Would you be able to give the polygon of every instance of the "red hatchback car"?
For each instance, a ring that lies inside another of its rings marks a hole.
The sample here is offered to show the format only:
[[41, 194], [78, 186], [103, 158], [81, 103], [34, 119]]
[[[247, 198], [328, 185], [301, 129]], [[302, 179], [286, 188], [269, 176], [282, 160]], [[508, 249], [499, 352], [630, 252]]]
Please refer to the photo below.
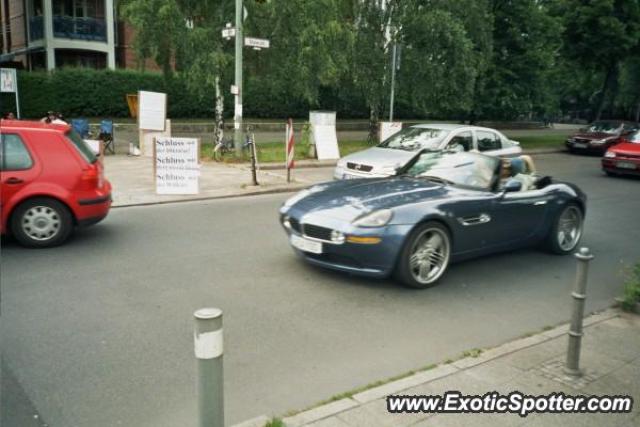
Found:
[[106, 217], [111, 206], [111, 184], [104, 178], [103, 165], [79, 135], [68, 125], [54, 125], [37, 122], [0, 120], [0, 233], [5, 234], [11, 233], [22, 245], [33, 247], [48, 247], [61, 244], [69, 237], [75, 226], [93, 225]]
[[614, 175], [625, 174], [640, 175], [640, 130], [620, 139], [620, 143], [613, 146], [607, 151], [602, 159], [602, 169], [609, 175]]

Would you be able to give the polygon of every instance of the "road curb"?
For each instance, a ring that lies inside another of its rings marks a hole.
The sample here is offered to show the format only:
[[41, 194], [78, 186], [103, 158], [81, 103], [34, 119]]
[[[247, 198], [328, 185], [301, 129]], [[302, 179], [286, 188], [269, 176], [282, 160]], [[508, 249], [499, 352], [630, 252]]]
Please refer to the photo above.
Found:
[[[301, 190], [310, 186], [312, 183], [303, 183], [295, 185], [243, 193], [236, 193], [224, 195], [196, 197], [187, 199], [177, 199], [154, 201], [135, 203], [128, 203], [113, 205], [112, 209], [140, 206], [149, 206], [167, 204], [193, 202], [243, 197], [250, 196], [274, 194], [292, 192]], [[310, 161], [298, 162], [296, 168], [311, 168], [330, 167], [335, 166], [336, 161]], [[565, 152], [565, 149], [542, 149], [538, 150], [529, 150], [523, 153], [532, 155], [547, 154], [551, 154]], [[261, 165], [260, 169], [265, 171], [274, 170], [284, 170], [284, 165]], [[243, 166], [234, 164], [233, 167]]]
[[[510, 341], [495, 347], [484, 350], [480, 355], [461, 358], [453, 362], [440, 364], [436, 368], [418, 372], [412, 375], [355, 394], [349, 397], [294, 414], [282, 420], [287, 427], [299, 427], [325, 419], [360, 405], [365, 404], [392, 394], [397, 394], [410, 388], [444, 378], [457, 373], [494, 360], [507, 355], [560, 337], [568, 332], [568, 322], [550, 329], [532, 335]], [[584, 319], [584, 326], [589, 326], [606, 321], [619, 316], [622, 310], [616, 308], [609, 308], [603, 311], [592, 313]]]
[[199, 202], [203, 201], [224, 199], [239, 198], [247, 196], [251, 196], [275, 194], [292, 192], [301, 190], [310, 186], [312, 184], [307, 183], [286, 187], [275, 188], [262, 191], [255, 191], [244, 193], [237, 193], [225, 195], [196, 197], [187, 199], [179, 199], [165, 200], [145, 202], [120, 204], [112, 206], [112, 209], [126, 208], [130, 207], [159, 205], [180, 203]]

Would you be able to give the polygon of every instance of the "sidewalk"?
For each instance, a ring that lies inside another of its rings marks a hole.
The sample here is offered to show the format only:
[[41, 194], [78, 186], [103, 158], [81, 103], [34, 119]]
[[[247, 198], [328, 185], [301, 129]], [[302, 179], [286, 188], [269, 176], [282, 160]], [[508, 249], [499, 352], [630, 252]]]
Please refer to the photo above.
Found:
[[[452, 426], [493, 427], [510, 426], [627, 427], [640, 426], [640, 316], [621, 312], [615, 308], [586, 318], [582, 349], [581, 367], [586, 375], [577, 380], [567, 376], [563, 372], [568, 340], [567, 336], [568, 326], [564, 325], [481, 352], [449, 363], [444, 363], [436, 367], [291, 416], [283, 420], [287, 427], [338, 427], [393, 426], [446, 427]], [[387, 410], [385, 397], [389, 395], [439, 395], [453, 390], [470, 395], [481, 395], [494, 391], [504, 395], [516, 390], [526, 394], [539, 395], [562, 392], [568, 395], [631, 395], [634, 400], [633, 412], [625, 414], [533, 414], [523, 418], [516, 414], [438, 414], [418, 413], [390, 414]], [[264, 416], [240, 424], [235, 427], [262, 427], [269, 418]]]
[[[177, 196], [173, 195], [156, 195], [152, 159], [144, 156], [111, 155], [104, 157], [105, 173], [113, 186], [113, 207], [119, 207], [211, 199], [283, 192], [293, 192], [320, 182], [333, 180], [333, 170], [336, 160], [325, 161], [307, 160], [296, 161], [296, 167], [292, 172], [292, 182], [286, 183], [286, 171], [281, 163], [270, 163], [261, 165], [258, 174], [259, 187], [251, 185], [251, 173], [249, 164], [226, 164], [209, 161], [201, 163], [200, 193], [196, 195]], [[558, 148], [527, 150], [528, 154], [547, 154], [560, 152]]]
[[286, 183], [286, 170], [259, 170], [258, 175], [259, 186], [251, 186], [251, 172], [248, 165], [231, 165], [212, 162], [205, 162], [201, 165], [200, 186], [200, 193], [196, 195], [156, 195], [152, 159], [148, 157], [136, 157], [121, 155], [105, 156], [104, 160], [106, 177], [110, 180], [113, 186], [113, 207], [120, 207], [186, 201], [282, 192], [295, 191], [309, 186], [315, 183], [332, 179], [333, 167], [298, 168], [293, 171], [293, 179], [291, 183]]

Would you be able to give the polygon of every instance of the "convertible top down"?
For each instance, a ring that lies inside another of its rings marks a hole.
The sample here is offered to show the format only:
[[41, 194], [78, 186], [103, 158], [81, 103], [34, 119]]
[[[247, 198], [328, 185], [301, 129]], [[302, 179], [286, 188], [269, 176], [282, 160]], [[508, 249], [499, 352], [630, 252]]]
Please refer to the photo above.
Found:
[[393, 274], [405, 285], [421, 288], [433, 285], [444, 273], [450, 262], [542, 243], [553, 253], [566, 254], [574, 250], [581, 238], [586, 207], [586, 195], [576, 186], [532, 174], [525, 170], [525, 162], [518, 158], [506, 161], [476, 153], [423, 152], [418, 154], [397, 176], [377, 179], [342, 180], [316, 185], [293, 196], [280, 209], [280, 220], [296, 253], [312, 264], [356, 274], [383, 277]]

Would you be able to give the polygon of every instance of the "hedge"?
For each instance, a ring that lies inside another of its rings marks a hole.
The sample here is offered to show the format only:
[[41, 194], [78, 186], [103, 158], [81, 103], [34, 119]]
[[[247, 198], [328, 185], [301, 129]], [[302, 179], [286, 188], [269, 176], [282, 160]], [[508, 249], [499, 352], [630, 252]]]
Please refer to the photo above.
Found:
[[[143, 90], [168, 93], [168, 115], [173, 118], [199, 118], [214, 117], [214, 90], [189, 90], [184, 78], [178, 74], [166, 79], [162, 74], [127, 70], [101, 70], [65, 68], [50, 72], [30, 72], [22, 71], [18, 73], [21, 109], [23, 118], [41, 118], [48, 110], [59, 111], [66, 117], [111, 117], [116, 118], [129, 117], [126, 95]], [[244, 113], [246, 117], [260, 118], [307, 117], [310, 109], [326, 109], [337, 110], [339, 118], [368, 118], [368, 111], [362, 98], [354, 95], [351, 90], [322, 89], [318, 103], [314, 105], [286, 93], [276, 92], [273, 86], [259, 80], [249, 79], [245, 84], [245, 100]], [[1, 94], [0, 99], [0, 112], [15, 111], [13, 94]], [[225, 95], [225, 116], [233, 115], [233, 95]]]

